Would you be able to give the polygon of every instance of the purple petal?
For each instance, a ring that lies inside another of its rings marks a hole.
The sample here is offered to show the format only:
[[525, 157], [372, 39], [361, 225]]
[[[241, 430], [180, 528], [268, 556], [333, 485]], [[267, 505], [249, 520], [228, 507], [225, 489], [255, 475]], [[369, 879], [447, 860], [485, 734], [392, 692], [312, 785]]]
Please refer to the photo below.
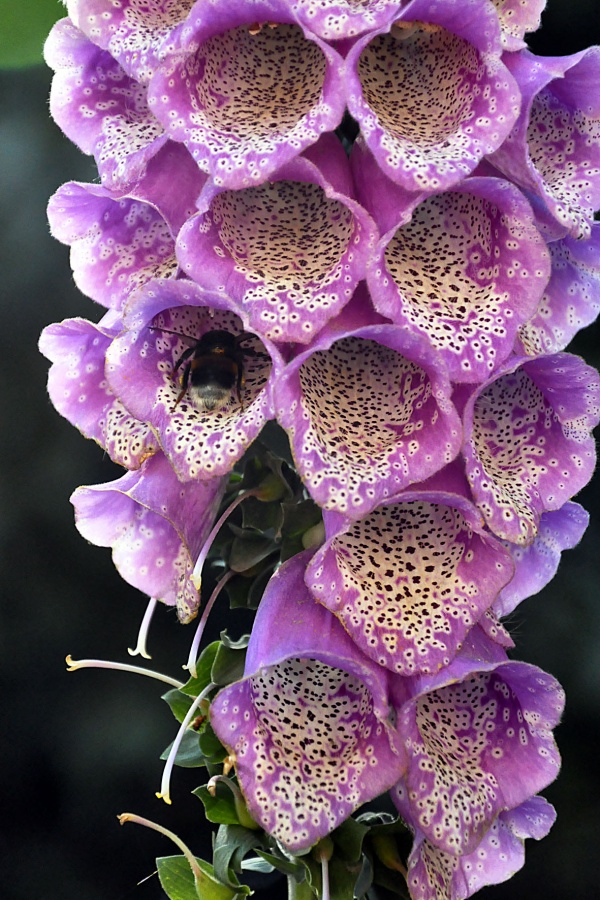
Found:
[[139, 471], [128, 473], [118, 480], [104, 484], [78, 488], [70, 498], [75, 507], [77, 528], [86, 539], [97, 545], [112, 547], [114, 562], [121, 575], [129, 584], [168, 605], [176, 605], [179, 619], [185, 624], [196, 616], [200, 598], [191, 578], [196, 559], [209, 533], [225, 487], [224, 479], [181, 484], [162, 454], [158, 454], [145, 462]]
[[125, 324], [131, 329], [113, 342], [107, 353], [107, 376], [112, 389], [134, 416], [151, 425], [179, 478], [184, 481], [210, 478], [228, 473], [260, 431], [266, 421], [274, 415], [271, 397], [271, 384], [282, 365], [281, 358], [272, 345], [254, 338], [243, 343], [245, 383], [242, 387], [240, 404], [233, 392], [223, 405], [210, 411], [198, 407], [188, 390], [178, 403], [182, 367], [175, 373], [176, 364], [191, 343], [209, 331], [222, 329], [238, 336], [245, 330], [234, 304], [225, 296], [205, 292], [189, 281], [153, 281], [137, 292], [126, 311]]
[[297, 0], [294, 5], [298, 20], [315, 34], [327, 41], [338, 41], [352, 39], [365, 32], [377, 29], [396, 16], [401, 5], [398, 0], [339, 0]]
[[[272, 340], [308, 343], [330, 318], [338, 314], [351, 298], [359, 281], [364, 278], [366, 262], [375, 242], [375, 226], [360, 205], [350, 198], [351, 180], [347, 159], [340, 143], [334, 135], [327, 135], [301, 157], [283, 167], [272, 182], [238, 191], [207, 190], [199, 203], [200, 213], [189, 221], [178, 236], [178, 256], [183, 270], [202, 287], [227, 293], [246, 310], [251, 328]], [[333, 185], [326, 169], [332, 170]], [[315, 163], [322, 160], [324, 171]]]
[[337, 52], [297, 24], [288, 4], [282, 0], [239, 0], [235, 3], [202, 4], [193, 10], [187, 22], [177, 29], [172, 41], [172, 53], [150, 82], [149, 101], [151, 108], [174, 139], [185, 143], [202, 170], [210, 173], [216, 185], [235, 189], [259, 184], [266, 180], [280, 167], [316, 141], [323, 132], [333, 130], [342, 120], [345, 102], [339, 71], [343, 63]]
[[523, 94], [523, 101], [520, 117], [504, 144], [492, 157], [493, 164], [523, 187], [538, 195], [558, 222], [568, 228], [572, 238], [589, 237], [593, 212], [600, 204], [600, 104], [597, 87], [600, 76], [600, 47], [594, 47], [571, 56], [554, 58], [537, 57], [527, 51], [507, 55], [506, 61]]
[[125, 190], [144, 175], [148, 162], [168, 140], [163, 127], [148, 109], [146, 88], [129, 77], [110, 54], [94, 45], [67, 19], [62, 19], [53, 27], [45, 46], [46, 63], [55, 70], [50, 97], [50, 107], [53, 118], [64, 132], [83, 152], [94, 155], [103, 185], [112, 190]]
[[503, 588], [494, 604], [494, 609], [499, 616], [505, 616], [512, 612], [521, 601], [538, 593], [555, 576], [563, 550], [575, 547], [581, 539], [588, 525], [589, 515], [578, 503], [568, 502], [559, 510], [545, 513], [541, 516], [538, 534], [532, 544], [527, 547], [519, 547], [507, 544], [515, 564], [515, 575], [508, 585]]
[[451, 666], [436, 676], [440, 686], [431, 678], [428, 690], [422, 690], [400, 710], [399, 727], [405, 734], [410, 765], [404, 782], [393, 793], [393, 798], [403, 816], [426, 835], [427, 839], [443, 852], [461, 856], [473, 852], [500, 812], [519, 806], [549, 784], [558, 774], [560, 760], [552, 734], [562, 712], [564, 696], [559, 684], [550, 676], [533, 666], [524, 663], [507, 661], [499, 664], [481, 662], [459, 681]]
[[114, 199], [106, 189], [97, 185], [71, 182], [61, 186], [51, 199], [47, 210], [53, 236], [72, 246], [71, 263], [76, 284], [83, 293], [107, 307], [119, 310], [132, 291], [146, 282], [157, 277], [167, 278], [177, 272], [174, 238], [167, 223], [157, 210], [145, 203], [131, 198]]
[[520, 191], [507, 182], [496, 178], [468, 178], [446, 193], [430, 197], [415, 208], [409, 221], [400, 213], [394, 225], [382, 238], [368, 266], [367, 279], [377, 310], [396, 323], [426, 336], [440, 354], [453, 381], [482, 382], [511, 353], [518, 327], [534, 316], [550, 273], [550, 261], [546, 245], [534, 224], [532, 211]]
[[552, 262], [552, 274], [535, 316], [519, 329], [519, 339], [524, 352], [531, 356], [558, 352], [564, 349], [579, 330], [595, 321], [600, 311], [600, 225], [592, 225], [591, 239], [585, 241], [568, 238], [548, 244]]
[[519, 545], [528, 545], [536, 537], [542, 512], [558, 509], [584, 486], [591, 476], [595, 462], [595, 444], [590, 431], [600, 420], [600, 379], [597, 372], [577, 357], [562, 353], [528, 362], [506, 365], [503, 372], [477, 389], [467, 403], [464, 420], [465, 438], [463, 449], [467, 475], [476, 501], [490, 529], [500, 537]]
[[48, 389], [52, 401], [58, 412], [79, 429], [85, 437], [92, 438], [107, 452], [111, 459], [129, 469], [135, 469], [158, 450], [158, 443], [149, 426], [132, 417], [110, 389], [104, 375], [106, 350], [119, 330], [96, 325], [83, 319], [73, 319], [49, 325], [42, 333], [39, 346], [42, 353], [53, 362], [49, 372]]
[[492, 604], [498, 592], [512, 578], [513, 566], [509, 554], [498, 541], [484, 533], [483, 522], [474, 505], [460, 496], [439, 492], [413, 491], [402, 494], [396, 503], [379, 507], [359, 521], [332, 528], [328, 514], [324, 515], [327, 540], [307, 568], [306, 582], [312, 594], [336, 615], [364, 653], [378, 663], [402, 675], [436, 671], [449, 663], [459, 649], [466, 634]]
[[[309, 554], [302, 553], [285, 563], [270, 581], [259, 607], [248, 649], [245, 679], [222, 690], [211, 704], [211, 722], [218, 737], [234, 753], [237, 775], [251, 815], [284, 846], [295, 851], [306, 849], [346, 819], [356, 807], [388, 789], [405, 770], [406, 761], [390, 718], [386, 673], [361, 654], [332, 615], [310, 597], [302, 579]], [[281, 628], [281, 622], [293, 622], [293, 628]]]
[[311, 346], [289, 364], [274, 387], [278, 420], [288, 432], [297, 469], [313, 498], [323, 508], [341, 512], [353, 518], [364, 516], [380, 503], [414, 482], [422, 481], [455, 458], [461, 437], [459, 420], [449, 398], [449, 384], [438, 360], [422, 338], [396, 326], [378, 325], [351, 329], [338, 319], [335, 330], [326, 328]]
[[527, 33], [536, 31], [540, 25], [541, 15], [546, 5], [546, 0], [529, 0], [525, 3], [520, 0], [491, 0], [497, 11], [500, 22], [502, 44], [505, 49], [512, 51], [521, 50], [525, 45], [524, 37]]
[[194, 0], [155, 0], [149, 3], [140, 3], [133, 0], [67, 0], [68, 12], [75, 25], [79, 28], [96, 44], [109, 52], [120, 64], [128, 75], [143, 83], [147, 82], [155, 70], [160, 60], [160, 48], [175, 26], [184, 20], [194, 4]]
[[552, 806], [540, 796], [527, 801], [516, 809], [500, 813], [474, 851], [462, 856], [455, 856], [444, 852], [428, 841], [422, 833], [418, 832], [408, 861], [408, 883], [412, 900], [462, 900], [471, 896], [483, 887], [504, 882], [521, 869], [525, 861], [524, 840], [530, 837], [538, 840], [546, 836], [555, 820], [556, 814]]
[[472, 171], [483, 156], [498, 148], [517, 119], [520, 99], [516, 83], [496, 53], [488, 52], [497, 45], [498, 23], [492, 5], [478, 6], [478, 16], [465, 17], [464, 1], [435, 4], [426, 0], [416, 0], [407, 7], [393, 26], [365, 36], [354, 44], [347, 57], [348, 108], [360, 125], [365, 141], [388, 176], [407, 190], [431, 193], [446, 189], [461, 180]]

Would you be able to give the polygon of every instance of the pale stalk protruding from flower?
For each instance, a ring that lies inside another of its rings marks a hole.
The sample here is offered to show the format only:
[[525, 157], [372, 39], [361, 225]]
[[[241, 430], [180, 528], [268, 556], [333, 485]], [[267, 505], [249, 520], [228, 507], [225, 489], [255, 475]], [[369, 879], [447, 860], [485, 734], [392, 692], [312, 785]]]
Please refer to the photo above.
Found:
[[127, 822], [133, 822], [150, 828], [162, 834], [171, 840], [176, 844], [185, 856], [193, 872], [195, 880], [198, 881], [202, 879], [202, 873], [193, 854], [184, 842], [174, 833], [162, 826], [152, 821], [137, 815], [129, 813], [124, 813], [117, 817], [121, 826]]
[[212, 681], [194, 700], [181, 724], [170, 750], [166, 761], [161, 782], [161, 790], [155, 794], [159, 799], [163, 799], [169, 806], [172, 802], [170, 796], [170, 779], [176, 756], [180, 745], [184, 735], [197, 710], [201, 703], [215, 686]]
[[220, 529], [229, 516], [242, 501], [251, 496], [257, 496], [259, 492], [258, 488], [242, 492], [227, 508], [215, 524], [204, 544], [196, 562], [192, 575], [192, 581], [197, 591], [200, 592], [202, 580], [202, 569], [210, 548]]
[[222, 589], [231, 577], [235, 574], [233, 570], [228, 570], [222, 577], [217, 584], [210, 597], [204, 609], [196, 630], [187, 661], [183, 668], [188, 670], [193, 678], [197, 678], [197, 668], [196, 664], [198, 651], [206, 623], [211, 610]]
[[328, 835], [320, 840], [314, 849], [314, 854], [317, 860], [321, 865], [322, 887], [320, 900], [330, 900], [329, 867], [329, 861], [333, 853], [334, 846], [331, 837]]
[[150, 598], [139, 629], [137, 641], [135, 648], [128, 648], [128, 652], [131, 656], [140, 655], [147, 659], [151, 659], [151, 655], [147, 651], [146, 645], [149, 629], [156, 606], [158, 602], [156, 598]]
[[65, 660], [67, 664], [69, 672], [84, 668], [100, 668], [111, 669], [144, 675], [166, 683], [177, 689], [183, 688], [183, 682], [162, 673], [126, 663], [96, 659], [90, 659], [74, 660], [68, 654]]

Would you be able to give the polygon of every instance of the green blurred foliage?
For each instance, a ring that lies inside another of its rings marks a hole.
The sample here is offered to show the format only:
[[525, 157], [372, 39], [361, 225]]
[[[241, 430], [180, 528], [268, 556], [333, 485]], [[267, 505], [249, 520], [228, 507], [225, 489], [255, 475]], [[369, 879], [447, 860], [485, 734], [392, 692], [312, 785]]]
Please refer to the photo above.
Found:
[[5, 69], [10, 68], [20, 68], [42, 63], [44, 42], [53, 24], [66, 15], [65, 6], [58, 0], [4, 0], [0, 5], [0, 67]]

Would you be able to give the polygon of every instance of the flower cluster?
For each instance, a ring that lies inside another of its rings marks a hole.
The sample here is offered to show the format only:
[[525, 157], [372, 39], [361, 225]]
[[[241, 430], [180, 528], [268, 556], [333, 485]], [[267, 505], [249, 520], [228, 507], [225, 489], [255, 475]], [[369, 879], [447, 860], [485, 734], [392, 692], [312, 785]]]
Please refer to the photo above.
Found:
[[[48, 388], [56, 409], [127, 471], [113, 483], [78, 488], [73, 495], [77, 526], [88, 540], [111, 549], [125, 580], [190, 623], [200, 608], [205, 560], [225, 570], [203, 612], [201, 627], [222, 586], [235, 604], [258, 609], [241, 668], [224, 678], [219, 653], [198, 656], [200, 627], [190, 653], [191, 682], [178, 695], [191, 697], [178, 739], [197, 738], [192, 715], [201, 709], [201, 755], [211, 774], [224, 758], [239, 809], [233, 822], [261, 832], [263, 863], [309, 882], [315, 895], [326, 898], [328, 864], [348, 880], [347, 896], [368, 896], [372, 883], [419, 900], [461, 900], [522, 867], [524, 838], [545, 836], [555, 813], [539, 794], [556, 776], [560, 763], [552, 732], [562, 713], [563, 693], [553, 677], [508, 655], [514, 643], [500, 620], [551, 580], [563, 551], [580, 541], [588, 515], [572, 499], [591, 477], [596, 457], [591, 431], [600, 419], [600, 377], [565, 346], [600, 311], [600, 230], [593, 217], [600, 204], [600, 47], [561, 58], [539, 58], [526, 49], [525, 36], [539, 26], [542, 0], [68, 0], [67, 13], [47, 38], [46, 60], [54, 70], [50, 112], [67, 136], [97, 161], [100, 184], [65, 183], [49, 202], [51, 233], [70, 246], [73, 274], [80, 289], [105, 309], [98, 323], [75, 318], [45, 328], [40, 349], [52, 362]], [[250, 447], [270, 419], [288, 435], [293, 467]], [[336, 833], [360, 822], [363, 848], [349, 867]], [[397, 813], [353, 815], [362, 805], [387, 792]], [[231, 886], [231, 870], [198, 869], [193, 876]], [[221, 527], [239, 503], [234, 525]]]

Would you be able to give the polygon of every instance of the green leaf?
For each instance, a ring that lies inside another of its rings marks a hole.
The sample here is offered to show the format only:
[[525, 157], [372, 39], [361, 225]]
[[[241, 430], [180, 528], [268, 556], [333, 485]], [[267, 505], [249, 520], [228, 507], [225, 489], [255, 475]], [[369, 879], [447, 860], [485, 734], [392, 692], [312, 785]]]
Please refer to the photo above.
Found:
[[272, 539], [256, 535], [245, 533], [244, 537], [236, 537], [233, 542], [228, 562], [231, 569], [236, 572], [246, 572], [254, 566], [261, 562], [272, 553], [279, 550], [277, 546]]
[[250, 634], [247, 633], [242, 635], [237, 639], [234, 639], [230, 637], [226, 629], [220, 632], [220, 640], [225, 647], [235, 650], [245, 650], [248, 646], [250, 638]]
[[192, 699], [183, 694], [181, 690], [173, 688], [160, 697], [168, 704], [177, 721], [181, 724], [185, 718], [193, 701]]
[[208, 763], [222, 763], [228, 754], [226, 750], [218, 739], [209, 723], [208, 722], [203, 731], [198, 735], [200, 748], [203, 755]]
[[215, 878], [213, 867], [205, 861], [195, 858], [201, 871], [201, 876], [196, 884], [192, 870], [185, 856], [161, 857], [156, 860], [159, 878], [162, 888], [171, 900], [235, 900], [245, 892], [233, 889], [221, 883]]
[[246, 649], [235, 649], [228, 647], [221, 643], [215, 658], [211, 672], [211, 678], [214, 684], [221, 686], [227, 685], [242, 678], [243, 676], [246, 653]]
[[56, 0], [10, 0], [5, 0], [0, 6], [0, 68], [19, 68], [43, 63], [43, 44], [51, 28], [56, 21], [67, 15], [64, 6]]
[[282, 539], [281, 558], [283, 562], [305, 549], [302, 540], [304, 534], [310, 529], [322, 522], [322, 513], [318, 506], [311, 500], [303, 500], [299, 502], [287, 502], [282, 505], [284, 516], [282, 528]]
[[336, 847], [336, 854], [345, 860], [352, 863], [356, 863], [361, 859], [363, 841], [365, 837], [369, 832], [369, 828], [351, 817], [342, 823], [331, 835]]
[[211, 671], [218, 650], [220, 645], [220, 641], [215, 641], [205, 647], [198, 659], [196, 666], [197, 672], [196, 678], [191, 677], [185, 685], [180, 689], [183, 693], [196, 698], [208, 685], [211, 681]]
[[236, 812], [234, 799], [230, 790], [223, 784], [217, 782], [215, 796], [210, 793], [206, 785], [201, 786], [191, 792], [203, 802], [206, 817], [210, 822], [221, 825], [239, 825], [240, 823]]
[[301, 861], [294, 861], [256, 848], [255, 852], [275, 869], [287, 875], [295, 875], [298, 881], [304, 880], [305, 874], [304, 867]]
[[280, 502], [265, 502], [253, 497], [249, 497], [242, 505], [242, 528], [253, 531], [263, 535], [268, 532], [271, 537], [278, 538], [283, 521], [283, 511]]
[[331, 900], [347, 900], [354, 895], [356, 882], [361, 872], [362, 864], [360, 863], [350, 864], [335, 855], [330, 861], [329, 866], [329, 873], [330, 895]]
[[275, 562], [271, 561], [263, 571], [256, 576], [248, 593], [247, 603], [247, 607], [252, 610], [257, 609], [267, 584], [272, 576], [275, 566]]
[[224, 883], [231, 885], [238, 882], [232, 880], [233, 876], [231, 870], [240, 871], [242, 860], [249, 851], [260, 846], [262, 842], [261, 833], [255, 830], [247, 829], [239, 825], [221, 825], [217, 833], [214, 845], [213, 859], [215, 875]]
[[[200, 746], [200, 735], [195, 731], [190, 729], [185, 732], [178, 749], [175, 760], [176, 765], [187, 768], [192, 768], [205, 766], [207, 762]], [[161, 754], [161, 759], [167, 759], [169, 753], [172, 746], [172, 742]]]

